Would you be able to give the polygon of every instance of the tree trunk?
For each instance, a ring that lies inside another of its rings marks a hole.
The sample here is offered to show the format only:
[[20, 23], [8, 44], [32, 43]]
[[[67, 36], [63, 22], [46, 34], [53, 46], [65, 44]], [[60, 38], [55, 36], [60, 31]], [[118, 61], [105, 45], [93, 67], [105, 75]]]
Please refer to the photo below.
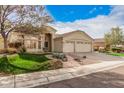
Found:
[[3, 37], [4, 43], [4, 49], [6, 53], [8, 49], [8, 44], [7, 37]]

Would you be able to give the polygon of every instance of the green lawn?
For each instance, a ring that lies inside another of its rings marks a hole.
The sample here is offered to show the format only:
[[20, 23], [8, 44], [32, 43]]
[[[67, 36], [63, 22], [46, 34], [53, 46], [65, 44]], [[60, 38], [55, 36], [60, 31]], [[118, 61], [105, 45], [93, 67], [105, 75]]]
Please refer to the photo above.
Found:
[[108, 54], [111, 55], [116, 56], [120, 56], [124, 57], [124, 53], [115, 53], [112, 52]]
[[13, 55], [5, 57], [1, 57], [0, 60], [0, 71], [5, 73], [16, 74], [26, 73], [36, 71], [48, 70], [49, 69], [51, 65], [50, 64], [50, 60], [46, 57], [44, 56], [46, 55], [34, 54], [16, 54], [18, 55]]

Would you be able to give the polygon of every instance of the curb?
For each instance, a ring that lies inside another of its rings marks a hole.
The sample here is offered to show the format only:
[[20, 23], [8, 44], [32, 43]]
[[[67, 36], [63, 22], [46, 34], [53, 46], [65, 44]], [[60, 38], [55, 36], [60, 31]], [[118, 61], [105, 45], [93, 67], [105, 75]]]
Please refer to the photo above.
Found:
[[[101, 64], [101, 67], [95, 68], [94, 65], [87, 65], [79, 67], [67, 68], [60, 69], [56, 70], [46, 71], [37, 72], [24, 74], [16, 75], [15, 76], [13, 75], [5, 77], [1, 77], [0, 80], [0, 87], [7, 87], [14, 88], [14, 87], [18, 88], [27, 87], [27, 88], [34, 87], [41, 85], [43, 85], [53, 83], [59, 81], [70, 79], [78, 77], [87, 75], [98, 72], [108, 70], [119, 67], [120, 66], [124, 66], [124, 62], [122, 61], [118, 62], [120, 63], [115, 62], [117, 63], [112, 62], [114, 63], [109, 63], [109, 65], [102, 66]], [[99, 66], [98, 62], [96, 66], [96, 67]], [[105, 63], [104, 61], [103, 65]]]

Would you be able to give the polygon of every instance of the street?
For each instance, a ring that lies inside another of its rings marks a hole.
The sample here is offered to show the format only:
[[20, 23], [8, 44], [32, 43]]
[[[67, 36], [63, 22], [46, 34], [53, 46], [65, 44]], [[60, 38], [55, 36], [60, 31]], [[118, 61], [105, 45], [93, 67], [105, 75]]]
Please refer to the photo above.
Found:
[[67, 80], [62, 81], [49, 84], [40, 86], [36, 86], [36, 88], [124, 88], [124, 66], [123, 66], [110, 70], [101, 72], [95, 73], [85, 76], [75, 78]]

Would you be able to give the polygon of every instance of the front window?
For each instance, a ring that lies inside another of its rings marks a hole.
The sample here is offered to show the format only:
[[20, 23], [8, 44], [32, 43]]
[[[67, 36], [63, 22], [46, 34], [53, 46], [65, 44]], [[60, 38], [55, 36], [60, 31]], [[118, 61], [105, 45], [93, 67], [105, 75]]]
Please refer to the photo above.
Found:
[[36, 48], [36, 41], [34, 40], [27, 40], [26, 43], [26, 47], [32, 49]]
[[45, 42], [45, 48], [48, 48], [48, 42]]

